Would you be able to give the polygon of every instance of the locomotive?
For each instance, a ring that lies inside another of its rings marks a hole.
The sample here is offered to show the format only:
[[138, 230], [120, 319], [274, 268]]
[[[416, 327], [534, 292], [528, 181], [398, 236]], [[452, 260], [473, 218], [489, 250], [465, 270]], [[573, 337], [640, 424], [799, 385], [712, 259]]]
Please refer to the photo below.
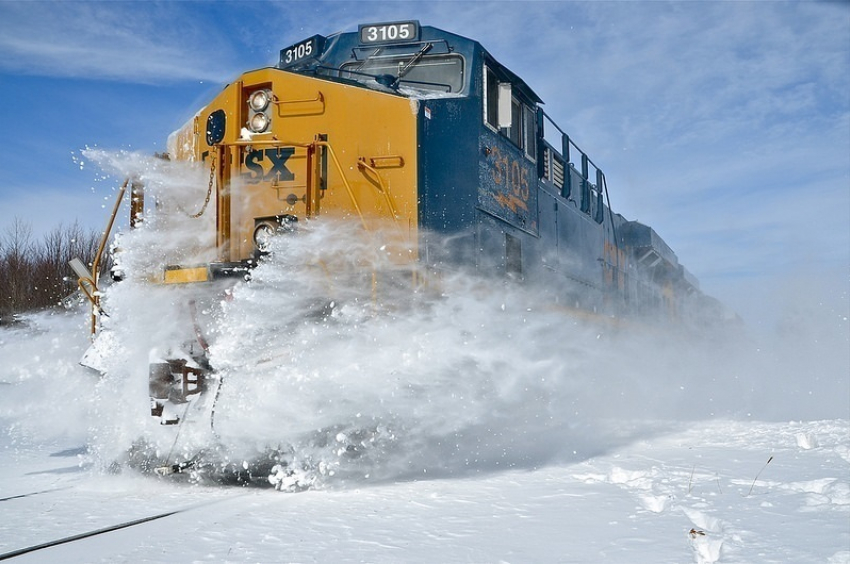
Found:
[[[684, 320], [713, 300], [700, 293], [698, 280], [679, 262], [675, 253], [651, 227], [628, 219], [610, 209], [605, 173], [543, 112], [541, 99], [522, 79], [498, 62], [479, 42], [413, 21], [360, 25], [358, 32], [312, 37], [281, 50], [278, 66], [245, 72], [168, 140], [170, 158], [201, 162], [211, 170], [208, 197], [216, 223], [208, 243], [218, 256], [206, 265], [166, 265], [164, 284], [202, 282], [240, 272], [262, 253], [270, 235], [290, 229], [299, 222], [329, 215], [359, 221], [368, 232], [394, 228], [409, 251], [409, 260], [438, 270], [452, 264], [472, 265], [483, 274], [501, 273], [550, 287], [554, 301], [576, 309], [621, 317], [653, 313]], [[451, 249], [441, 243], [450, 234]]]
[[[281, 50], [278, 65], [246, 72], [228, 85], [180, 129], [168, 138], [168, 159], [193, 163], [204, 171], [204, 193], [185, 222], [196, 234], [197, 244], [172, 263], [162, 265], [154, 284], [163, 286], [202, 287], [247, 278], [277, 238], [296, 237], [303, 226], [326, 218], [356, 223], [365, 233], [379, 234], [395, 264], [408, 273], [413, 287], [454, 268], [470, 268], [487, 277], [503, 277], [538, 288], [556, 306], [601, 320], [658, 319], [685, 325], [721, 306], [700, 290], [698, 281], [679, 261], [675, 253], [650, 226], [628, 219], [611, 209], [605, 174], [543, 110], [541, 99], [523, 79], [496, 60], [479, 42], [411, 20], [360, 25], [357, 31], [313, 36]], [[212, 369], [204, 359], [206, 344], [200, 334], [194, 352], [162, 355], [151, 359], [149, 381], [151, 415], [163, 424], [180, 424], [180, 406], [209, 391]], [[161, 212], [161, 203], [146, 212], [143, 188], [132, 183], [131, 223]], [[81, 275], [83, 289], [96, 296], [97, 281]], [[382, 281], [372, 280], [380, 293]]]

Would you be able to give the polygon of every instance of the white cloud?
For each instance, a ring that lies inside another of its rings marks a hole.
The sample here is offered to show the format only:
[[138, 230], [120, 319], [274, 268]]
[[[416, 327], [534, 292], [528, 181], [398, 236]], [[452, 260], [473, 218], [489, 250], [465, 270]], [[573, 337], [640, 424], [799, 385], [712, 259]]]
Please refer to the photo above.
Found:
[[146, 3], [64, 2], [36, 3], [32, 2], [0, 2], [0, 69], [13, 73], [150, 83], [179, 80], [225, 80], [235, 68], [228, 42], [219, 28], [201, 29], [188, 14], [175, 10], [173, 5]]

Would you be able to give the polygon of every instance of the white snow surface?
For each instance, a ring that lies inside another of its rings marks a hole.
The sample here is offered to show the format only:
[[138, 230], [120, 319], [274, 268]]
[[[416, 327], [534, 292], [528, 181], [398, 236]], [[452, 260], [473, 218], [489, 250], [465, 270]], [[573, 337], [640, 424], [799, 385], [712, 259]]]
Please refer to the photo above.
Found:
[[[32, 314], [0, 331], [0, 555], [151, 516], [161, 518], [13, 557], [13, 562], [379, 562], [850, 563], [850, 341], [846, 294], [835, 303], [802, 295], [775, 335], [758, 339], [742, 331], [712, 335], [585, 323], [539, 299], [533, 291], [455, 274], [413, 295], [386, 242], [330, 221], [301, 226], [299, 235], [278, 238], [271, 257], [254, 270], [251, 281], [193, 296], [191, 287], [153, 288], [146, 282], [160, 263], [204, 244], [196, 228], [185, 229], [185, 216], [147, 217], [144, 227], [119, 238], [125, 280], [104, 290], [102, 332], [87, 357], [103, 374], [78, 364], [89, 347], [86, 308]], [[147, 362], [193, 331], [186, 303], [194, 296], [216, 373], [216, 401], [192, 401], [183, 426], [162, 426], [149, 414]], [[194, 474], [160, 477], [127, 464], [127, 452], [141, 440], [158, 462], [181, 463], [203, 450], [230, 467], [247, 466], [269, 446], [288, 453], [293, 493], [216, 483]], [[132, 155], [133, 169], [160, 201], [172, 200], [191, 213], [203, 198], [194, 169], [178, 174], [174, 164], [150, 163]], [[376, 297], [372, 292], [372, 272], [383, 283]]]
[[[847, 420], [774, 423], [717, 420], [704, 422], [658, 424], [640, 438], [581, 459], [519, 469], [477, 469], [458, 477], [428, 475], [375, 483], [366, 478], [345, 486], [287, 494], [268, 489], [191, 485], [129, 473], [111, 474], [94, 471], [83, 441], [68, 437], [34, 441], [15, 432], [4, 435], [0, 465], [3, 519], [0, 523], [0, 554], [176, 509], [182, 512], [158, 520], [16, 557], [14, 562], [530, 562], [711, 563], [715, 562], [842, 563], [850, 562], [850, 452]], [[799, 436], [818, 438], [819, 446], [809, 449], [798, 446]], [[23, 498], [5, 499], [32, 492], [45, 492]]]

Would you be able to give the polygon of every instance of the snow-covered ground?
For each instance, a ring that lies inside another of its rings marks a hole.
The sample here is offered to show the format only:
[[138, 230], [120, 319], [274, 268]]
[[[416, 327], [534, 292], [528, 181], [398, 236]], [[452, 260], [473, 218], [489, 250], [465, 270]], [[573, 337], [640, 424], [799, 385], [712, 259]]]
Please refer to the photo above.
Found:
[[[636, 418], [650, 412], [619, 404], [617, 386], [591, 393], [577, 385], [568, 388], [585, 404], [564, 417], [549, 417], [550, 424], [528, 422], [529, 411], [519, 406], [513, 428], [511, 413], [484, 415], [485, 408], [508, 409], [504, 401], [492, 397], [465, 405], [483, 422], [477, 426], [463, 413], [445, 413], [437, 404], [426, 411], [447, 425], [456, 419], [465, 453], [455, 453], [438, 444], [441, 432], [425, 425], [407, 431], [426, 434], [427, 445], [409, 436], [410, 458], [405, 458], [404, 445], [376, 461], [364, 472], [299, 493], [280, 493], [272, 489], [195, 484], [139, 474], [132, 470], [108, 471], [100, 457], [99, 436], [114, 424], [97, 413], [102, 381], [76, 363], [87, 346], [84, 315], [75, 312], [28, 316], [24, 325], [0, 330], [0, 422], [4, 431], [0, 437], [0, 556], [17, 550], [151, 516], [178, 512], [155, 520], [14, 557], [19, 562], [613, 562], [632, 563], [789, 562], [850, 563], [850, 419], [768, 422], [698, 413], [693, 417], [658, 408], [667, 419]], [[614, 418], [608, 399], [625, 410], [626, 418]], [[543, 408], [562, 407], [559, 400], [537, 398]], [[458, 390], [443, 380], [443, 392], [450, 395]], [[144, 419], [146, 403], [131, 411]], [[440, 404], [436, 387], [427, 402]], [[420, 467], [397, 468], [402, 459]], [[643, 389], [635, 389], [635, 397], [646, 401]], [[375, 397], [361, 390], [361, 400]]]
[[[525, 289], [452, 275], [412, 298], [407, 280], [394, 289], [387, 283], [400, 275], [382, 243], [327, 221], [304, 227], [297, 237], [279, 241], [271, 258], [253, 271], [251, 283], [205, 294], [190, 308], [192, 288], [153, 288], [145, 280], [171, 253], [196, 245], [197, 230], [183, 230], [167, 217], [153, 218], [120, 240], [125, 280], [105, 290], [102, 333], [86, 360], [103, 373], [79, 365], [89, 346], [86, 308], [32, 314], [0, 331], [0, 558], [23, 562], [379, 562], [850, 563], [850, 333], [846, 294], [824, 297], [808, 284], [775, 331], [755, 336], [744, 330], [672, 334], [634, 325], [621, 328], [578, 320]], [[194, 333], [191, 308], [210, 342], [209, 360], [218, 372], [206, 399], [188, 403], [182, 426], [163, 426], [149, 414], [148, 367], [152, 349], [168, 356], [167, 347]], [[163, 478], [128, 464], [128, 451], [147, 455], [155, 464], [184, 462], [203, 452], [210, 467], [249, 468], [270, 447], [297, 471], [281, 484], [299, 492], [218, 484], [200, 470]], [[143, 162], [139, 173], [155, 193], [158, 173], [173, 187], [181, 185], [173, 171], [152, 171]], [[378, 298], [373, 298], [371, 275], [382, 283]], [[63, 538], [67, 543], [27, 550]]]
[[[372, 484], [368, 480], [342, 487], [286, 495], [270, 489], [194, 486], [130, 474], [105, 474], [91, 470], [83, 443], [68, 440], [37, 444], [5, 436], [0, 469], [3, 517], [0, 527], [0, 549], [3, 553], [157, 514], [180, 511], [161, 519], [20, 556], [13, 561], [30, 562], [542, 562], [703, 563], [718, 562], [837, 563], [850, 561], [850, 452], [847, 420], [773, 423], [722, 421], [658, 424], [642, 438], [581, 460], [555, 463], [536, 468], [474, 471], [459, 478], [422, 476], [401, 481]], [[28, 497], [7, 498], [36, 492]]]

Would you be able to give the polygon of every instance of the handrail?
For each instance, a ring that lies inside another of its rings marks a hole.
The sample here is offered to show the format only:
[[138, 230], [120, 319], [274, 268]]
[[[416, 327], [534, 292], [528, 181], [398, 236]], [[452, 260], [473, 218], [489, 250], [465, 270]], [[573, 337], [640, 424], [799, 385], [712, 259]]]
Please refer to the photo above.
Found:
[[369, 230], [362, 212], [352, 189], [347, 180], [343, 169], [331, 145], [326, 141], [314, 141], [314, 146], [319, 146], [327, 148], [330, 154], [349, 196], [356, 211], [365, 230], [368, 232]]
[[[386, 155], [384, 156], [373, 156], [368, 158], [372, 167], [377, 169], [382, 168], [399, 168], [404, 167], [405, 163], [404, 158], [400, 155]], [[366, 160], [365, 156], [360, 159]]]
[[285, 147], [292, 147], [307, 148], [313, 146], [314, 143], [293, 142], [287, 141], [283, 141], [276, 139], [245, 140], [239, 140], [226, 144], [229, 145], [249, 147], [255, 145], [267, 145]]
[[571, 146], [576, 149], [581, 157], [580, 161], [582, 164], [582, 176], [589, 181], [588, 165], [593, 167], [597, 171], [601, 170], [573, 140], [567, 133], [560, 128], [557, 124], [541, 107], [537, 109], [546, 119], [561, 135], [562, 148], [560, 152], [550, 143], [543, 138], [543, 142], [551, 148], [556, 153], [560, 154], [561, 158], [567, 163], [571, 163], [569, 146]]
[[[105, 314], [100, 306], [100, 295], [98, 285], [99, 280], [100, 262], [122, 201], [128, 185], [132, 182], [127, 178], [119, 188], [117, 197], [111, 214], [105, 230], [104, 231], [95, 256], [93, 260], [91, 273], [78, 273], [78, 286], [82, 293], [88, 298], [92, 305], [92, 310], [90, 326], [90, 332], [92, 337], [97, 333], [97, 318], [98, 314]], [[79, 269], [84, 270], [84, 266], [80, 265]], [[82, 274], [90, 274], [86, 277]], [[77, 259], [71, 263], [73, 264]]]
[[318, 91], [316, 97], [311, 99], [284, 100], [276, 99], [271, 100], [272, 103], [278, 105], [300, 103], [316, 102], [319, 101], [324, 102], [324, 96], [322, 92]]
[[[610, 237], [614, 247], [615, 263], [609, 265], [613, 267], [617, 278], [615, 284], [619, 288], [622, 269], [620, 255], [621, 251], [614, 219], [606, 177], [604, 173], [570, 137], [567, 133], [562, 130], [557, 124], [542, 108], [538, 108], [539, 113], [561, 134], [562, 154], [549, 142], [543, 137], [541, 128], [541, 142], [552, 151], [553, 158], [559, 156], [568, 166], [580, 174], [585, 184], [589, 182], [589, 167], [592, 166], [596, 172], [596, 190], [600, 196], [604, 196], [607, 202], [610, 228]], [[575, 148], [581, 156], [581, 163], [582, 169], [579, 173], [570, 159], [570, 146]], [[602, 210], [597, 213], [601, 214], [599, 223], [604, 222], [604, 205]], [[569, 181], [566, 177], [571, 173], [565, 170], [565, 182]], [[604, 239], [608, 237], [608, 229], [603, 232]], [[543, 127], [543, 122], [541, 118], [538, 123]]]
[[128, 177], [122, 184], [115, 202], [112, 213], [109, 220], [100, 242], [98, 250], [92, 264], [92, 268], [95, 285], [96, 287], [99, 277], [99, 266], [108, 238], [113, 226], [127, 187], [130, 182]]
[[[271, 103], [278, 107], [278, 117], [283, 117], [282, 114], [284, 105], [293, 104], [308, 104], [316, 102], [321, 103], [321, 110], [315, 113], [319, 114], [324, 113], [326, 105], [325, 102], [325, 98], [322, 92], [318, 90], [316, 98], [307, 99], [285, 100], [276, 99], [276, 97], [271, 100]], [[311, 114], [303, 114], [307, 116]]]
[[358, 161], [358, 167], [361, 171], [366, 170], [370, 171], [376, 179], [378, 184], [378, 188], [386, 201], [395, 223], [398, 223], [398, 213], [391, 196], [389, 192], [384, 185], [381, 177], [378, 171], [373, 167], [367, 164], [364, 157], [361, 157]]
[[94, 307], [100, 311], [99, 302], [99, 297], [96, 291], [93, 292], [87, 288], [91, 287], [96, 288], [92, 279], [88, 277], [82, 277], [78, 279], [78, 287], [83, 294], [87, 297]]

